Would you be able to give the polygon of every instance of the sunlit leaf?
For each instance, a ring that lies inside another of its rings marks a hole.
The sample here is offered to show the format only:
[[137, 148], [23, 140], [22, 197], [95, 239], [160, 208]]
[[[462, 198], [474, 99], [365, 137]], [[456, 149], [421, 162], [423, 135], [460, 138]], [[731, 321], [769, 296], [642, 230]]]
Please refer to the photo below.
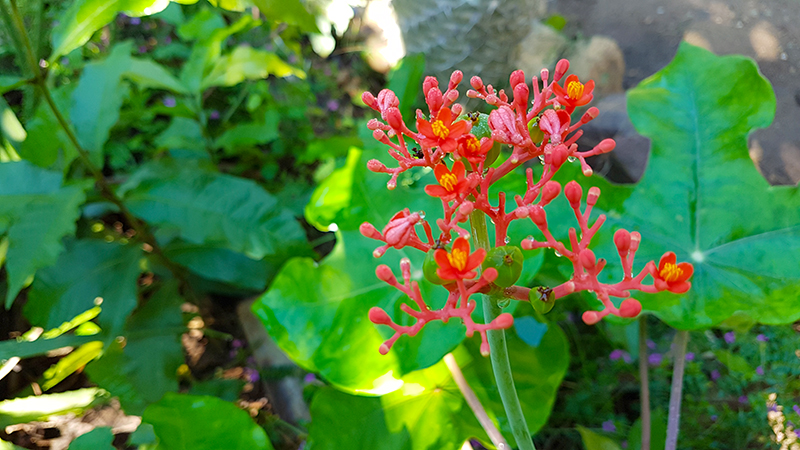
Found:
[[93, 341], [82, 345], [61, 359], [43, 374], [45, 381], [42, 385], [43, 390], [48, 390], [56, 385], [64, 379], [81, 368], [101, 354], [103, 346], [102, 341]]
[[268, 20], [286, 23], [297, 26], [302, 31], [310, 33], [319, 32], [314, 15], [308, 12], [303, 4], [300, 0], [251, 0], [255, 4]]
[[203, 89], [213, 86], [232, 86], [247, 80], [264, 79], [271, 75], [282, 77], [295, 76], [299, 78], [305, 78], [305, 72], [290, 65], [274, 53], [245, 46], [239, 46], [233, 52], [217, 59], [211, 71], [203, 80], [201, 85]]
[[72, 412], [81, 413], [90, 407], [97, 399], [107, 396], [106, 392], [97, 388], [85, 388], [62, 393], [16, 398], [0, 402], [0, 427], [5, 427], [9, 425], [39, 420], [46, 420], [51, 416]]

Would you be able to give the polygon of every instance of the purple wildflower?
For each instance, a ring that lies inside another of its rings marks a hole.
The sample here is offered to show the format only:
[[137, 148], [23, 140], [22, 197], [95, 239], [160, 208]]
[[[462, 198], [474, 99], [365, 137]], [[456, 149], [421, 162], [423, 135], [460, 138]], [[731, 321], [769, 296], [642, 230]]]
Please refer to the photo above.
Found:
[[608, 420], [608, 421], [603, 422], [602, 427], [603, 431], [611, 433], [613, 433], [617, 431], [616, 427], [613, 421], [612, 420]]
[[316, 376], [312, 373], [309, 373], [305, 375], [304, 380], [305, 383], [312, 383], [317, 380]]
[[649, 364], [654, 366], [657, 365], [661, 364], [661, 363], [663, 359], [663, 355], [659, 353], [654, 353], [650, 355], [649, 354], [648, 360]]
[[147, 51], [147, 47], [143, 45], [141, 46], [139, 46], [138, 51], [141, 55], [141, 53], [146, 53]]
[[623, 449], [627, 449], [629, 445], [627, 440], [625, 440], [621, 442], [621, 448]]
[[626, 363], [630, 364], [632, 361], [632, 359], [629, 353], [627, 352], [623, 352], [622, 357], [623, 361]]
[[141, 19], [138, 17], [131, 17], [129, 21], [130, 24], [133, 25], [137, 25], [141, 24]]
[[656, 345], [654, 341], [648, 339], [646, 343], [647, 347], [652, 350], [656, 348]]
[[711, 414], [710, 419], [715, 422], [716, 420], [717, 422], [718, 416], [716, 415], [712, 415]]
[[765, 375], [764, 374], [764, 370], [762, 366], [758, 366], [756, 369], [756, 373], [761, 376]]
[[170, 44], [172, 41], [172, 37], [170, 36], [166, 36], [164, 40], [165, 45], [166, 44]]
[[715, 381], [721, 377], [721, 375], [719, 371], [715, 369], [712, 371], [710, 376], [712, 381]]
[[685, 356], [686, 361], [694, 361], [695, 357], [695, 354], [692, 352], [687, 352]]
[[800, 415], [800, 406], [796, 405], [794, 405], [793, 407], [793, 411], [794, 410], [796, 414]]
[[167, 96], [162, 101], [164, 106], [168, 108], [172, 108], [176, 106], [177, 102], [175, 98], [171, 96]]
[[327, 109], [330, 111], [336, 111], [339, 109], [340, 105], [338, 101], [334, 99], [330, 99], [326, 104]]
[[255, 383], [260, 380], [260, 375], [258, 371], [254, 369], [250, 368], [246, 368], [245, 371], [246, 376], [249, 382], [254, 383]]
[[615, 361], [621, 359], [623, 355], [624, 351], [620, 349], [615, 349], [610, 353], [609, 358], [610, 360]]
[[747, 396], [743, 395], [738, 398], [738, 402], [741, 404], [746, 404], [748, 403], [748, 399]]
[[770, 339], [763, 334], [758, 334], [757, 336], [757, 340], [760, 342], [766, 342]]
[[212, 110], [209, 115], [209, 119], [212, 120], [217, 120], [220, 118], [220, 114], [219, 111], [215, 110]]
[[735, 333], [732, 331], [731, 331], [724, 334], [724, 338], [725, 342], [729, 344], [733, 344], [735, 341]]

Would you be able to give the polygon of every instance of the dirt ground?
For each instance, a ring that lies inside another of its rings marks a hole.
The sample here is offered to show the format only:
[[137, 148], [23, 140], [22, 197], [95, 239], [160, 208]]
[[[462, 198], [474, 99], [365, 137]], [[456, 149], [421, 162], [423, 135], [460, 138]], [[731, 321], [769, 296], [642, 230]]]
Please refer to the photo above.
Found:
[[719, 55], [732, 54], [744, 54], [755, 59], [763, 73], [772, 83], [777, 99], [777, 110], [775, 120], [769, 128], [754, 132], [750, 140], [751, 155], [768, 181], [773, 184], [796, 184], [800, 178], [800, 0], [735, 0], [726, 2], [711, 0], [549, 0], [547, 12], [564, 16], [567, 20], [566, 33], [575, 36], [605, 35], [615, 40], [624, 54], [625, 68], [623, 87], [629, 89], [670, 62], [682, 40], [704, 47]]

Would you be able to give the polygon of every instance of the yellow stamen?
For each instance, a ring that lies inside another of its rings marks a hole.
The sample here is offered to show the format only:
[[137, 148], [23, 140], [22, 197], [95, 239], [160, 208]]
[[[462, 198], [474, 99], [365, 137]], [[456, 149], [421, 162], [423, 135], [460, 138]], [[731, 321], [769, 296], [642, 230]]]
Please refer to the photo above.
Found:
[[584, 85], [578, 81], [572, 81], [568, 84], [567, 89], [568, 97], [571, 99], [576, 100], [583, 96], [584, 89]]
[[437, 120], [431, 123], [431, 127], [434, 135], [441, 139], [446, 139], [449, 135], [449, 130], [441, 120]]
[[466, 265], [468, 258], [468, 253], [460, 249], [453, 249], [452, 253], [448, 254], [448, 259], [452, 267], [460, 271], [464, 269]]
[[683, 274], [683, 270], [676, 265], [677, 264], [666, 263], [659, 273], [661, 277], [664, 281], [671, 282], [677, 281]]
[[458, 182], [457, 176], [451, 173], [447, 173], [442, 175], [440, 179], [438, 180], [440, 185], [444, 188], [449, 192], [452, 192]]
[[467, 153], [471, 155], [475, 155], [479, 153], [480, 151], [480, 143], [478, 139], [474, 137], [470, 137], [466, 142], [466, 147]]

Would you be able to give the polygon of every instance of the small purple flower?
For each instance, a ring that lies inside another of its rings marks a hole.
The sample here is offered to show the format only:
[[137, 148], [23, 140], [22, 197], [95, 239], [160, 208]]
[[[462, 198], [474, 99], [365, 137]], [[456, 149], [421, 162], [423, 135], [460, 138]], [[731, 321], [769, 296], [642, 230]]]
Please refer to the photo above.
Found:
[[625, 440], [621, 442], [621, 448], [623, 449], [627, 449], [629, 445], [627, 440]]
[[171, 96], [167, 96], [162, 101], [164, 106], [168, 108], [172, 108], [176, 106], [177, 102], [175, 98]]
[[656, 345], [654, 341], [648, 339], [646, 343], [647, 347], [652, 350], [656, 348]]
[[710, 419], [715, 422], [718, 420], [718, 416], [716, 415], [712, 415], [711, 414]]
[[715, 369], [712, 371], [710, 376], [712, 381], [715, 381], [721, 377], [721, 375], [719, 371]]
[[732, 331], [731, 331], [724, 334], [724, 338], [725, 342], [729, 344], [733, 344], [735, 341], [735, 333]]
[[238, 339], [234, 339], [231, 344], [232, 348], [238, 349], [243, 347], [243, 345], [242, 341]]
[[166, 44], [170, 44], [172, 41], [172, 40], [171, 36], [166, 36], [164, 40], [165, 45]]
[[138, 17], [131, 17], [129, 21], [130, 24], [135, 26], [141, 24], [141, 19]]
[[209, 115], [209, 119], [213, 120], [217, 120], [220, 118], [220, 114], [219, 111], [215, 110], [212, 110]]
[[763, 334], [758, 334], [757, 336], [757, 340], [760, 342], [766, 342], [770, 339]]
[[249, 382], [254, 383], [255, 383], [260, 380], [260, 375], [258, 371], [254, 369], [250, 368], [246, 368], [245, 371], [246, 376]]
[[800, 406], [796, 405], [794, 405], [793, 407], [793, 411], [794, 410], [796, 414], [800, 415]]
[[654, 366], [659, 365], [660, 365], [663, 359], [663, 355], [659, 353], [654, 353], [650, 355], [649, 354], [648, 360], [649, 364]]
[[615, 361], [621, 359], [623, 355], [624, 351], [620, 349], [615, 349], [610, 353], [609, 358], [610, 360]]
[[612, 420], [608, 420], [608, 421], [603, 422], [602, 427], [603, 431], [611, 433], [613, 433], [617, 431], [616, 427], [613, 421]]
[[695, 357], [695, 354], [692, 352], [687, 352], [685, 356], [686, 361], [694, 361]]
[[297, 56], [294, 54], [289, 54], [287, 58], [287, 61], [291, 64], [295, 64], [297, 61]]
[[747, 396], [743, 395], [738, 398], [738, 402], [741, 404], [748, 404], [749, 401], [748, 400]]
[[764, 370], [762, 366], [758, 366], [756, 369], [756, 373], [761, 376], [765, 375], [764, 374]]
[[141, 46], [139, 46], [138, 51], [140, 54], [148, 52], [147, 51], [147, 47], [143, 45]]
[[336, 111], [339, 109], [340, 105], [338, 101], [334, 99], [330, 99], [326, 104], [327, 109], [330, 111]]
[[632, 359], [629, 353], [627, 352], [623, 352], [622, 357], [623, 361], [626, 363], [630, 364], [632, 361]]
[[61, 58], [60, 62], [62, 66], [65, 66], [69, 64], [69, 59], [66, 57], [62, 57], [64, 58]]
[[312, 373], [309, 373], [305, 375], [304, 380], [305, 383], [312, 383], [317, 380], [316, 376]]

